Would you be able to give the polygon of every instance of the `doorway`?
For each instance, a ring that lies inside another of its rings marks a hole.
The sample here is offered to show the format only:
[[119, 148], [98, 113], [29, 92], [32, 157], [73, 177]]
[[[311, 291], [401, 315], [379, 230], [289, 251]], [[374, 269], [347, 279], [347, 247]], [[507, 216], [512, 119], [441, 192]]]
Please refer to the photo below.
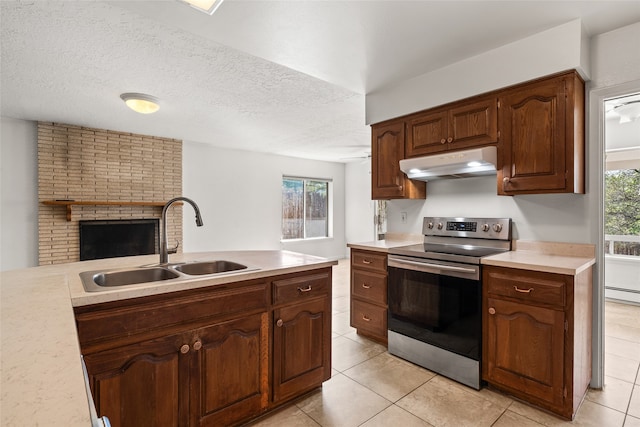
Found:
[[[640, 92], [636, 92], [604, 99], [604, 201], [604, 321], [604, 385], [624, 390], [632, 390], [637, 381], [640, 367]], [[619, 399], [626, 400], [626, 392]]]

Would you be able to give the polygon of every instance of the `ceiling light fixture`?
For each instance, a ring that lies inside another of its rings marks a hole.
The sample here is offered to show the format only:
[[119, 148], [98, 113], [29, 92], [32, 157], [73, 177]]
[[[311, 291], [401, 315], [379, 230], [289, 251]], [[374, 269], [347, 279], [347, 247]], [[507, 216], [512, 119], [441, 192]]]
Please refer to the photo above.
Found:
[[614, 109], [615, 112], [620, 115], [619, 123], [628, 123], [637, 120], [640, 116], [640, 100], [634, 100], [629, 102], [628, 102], [615, 106]]
[[128, 107], [137, 112], [143, 114], [150, 114], [155, 112], [159, 110], [159, 101], [156, 97], [149, 95], [138, 93], [124, 93], [120, 95], [120, 96]]
[[209, 15], [213, 15], [213, 14], [218, 8], [222, 4], [223, 0], [178, 0], [187, 4], [196, 9]]

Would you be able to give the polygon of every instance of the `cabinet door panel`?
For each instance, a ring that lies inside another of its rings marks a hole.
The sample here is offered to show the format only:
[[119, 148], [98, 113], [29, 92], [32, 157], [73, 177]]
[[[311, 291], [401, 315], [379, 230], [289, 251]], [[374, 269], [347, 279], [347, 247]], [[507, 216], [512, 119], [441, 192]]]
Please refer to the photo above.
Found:
[[401, 122], [379, 128], [372, 129], [373, 136], [372, 141], [372, 158], [373, 198], [396, 197], [400, 197], [404, 194], [403, 183], [403, 174], [399, 167], [399, 160], [404, 159], [404, 123]]
[[407, 123], [407, 133], [406, 156], [411, 157], [419, 156], [448, 150], [447, 149], [448, 127], [448, 117], [446, 109], [440, 110], [417, 116], [411, 119]]
[[273, 355], [274, 363], [273, 372], [274, 402], [291, 397], [297, 393], [318, 386], [325, 380], [330, 378], [331, 369], [330, 365], [331, 355], [330, 349], [331, 335], [331, 311], [329, 299], [325, 297], [304, 303], [281, 308], [274, 311]]
[[487, 351], [487, 380], [517, 390], [526, 390], [527, 394], [560, 407], [563, 401], [564, 371], [564, 312], [545, 308], [531, 306], [497, 299], [488, 298], [488, 306], [486, 339]]
[[449, 145], [449, 149], [458, 149], [491, 144], [497, 142], [497, 97], [490, 97], [470, 104], [466, 103], [456, 107], [451, 108], [449, 115], [449, 122], [450, 126], [449, 135], [453, 140]]
[[566, 188], [566, 175], [567, 171], [565, 81], [562, 77], [534, 84], [509, 92], [501, 100], [501, 127], [503, 134], [503, 180], [499, 188], [499, 194], [507, 194], [511, 192], [546, 192], [552, 190], [562, 190]]
[[267, 314], [264, 313], [207, 327], [194, 332], [192, 341], [202, 343], [202, 347], [194, 350], [195, 375], [193, 375], [190, 402], [197, 408], [192, 408], [193, 425], [208, 426], [228, 425], [258, 414], [266, 408], [268, 396], [268, 366], [267, 362], [268, 348]]
[[409, 180], [399, 167], [399, 161], [405, 158], [405, 122], [401, 120], [384, 125], [372, 125], [372, 153], [371, 162], [372, 184], [372, 199], [397, 199], [401, 198], [422, 199], [426, 198], [426, 182]]
[[149, 341], [85, 356], [97, 410], [100, 416], [107, 415], [113, 427], [176, 426], [186, 426], [188, 422], [188, 397], [179, 392], [182, 383], [188, 382], [188, 360], [180, 353], [179, 349], [183, 340], [182, 336], [173, 336], [165, 339]]

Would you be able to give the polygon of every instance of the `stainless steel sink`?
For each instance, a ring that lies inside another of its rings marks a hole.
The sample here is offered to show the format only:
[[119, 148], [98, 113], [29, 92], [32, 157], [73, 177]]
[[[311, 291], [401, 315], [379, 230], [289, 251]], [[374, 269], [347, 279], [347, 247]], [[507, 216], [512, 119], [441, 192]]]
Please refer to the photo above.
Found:
[[105, 291], [110, 288], [147, 283], [186, 280], [191, 276], [202, 276], [209, 275], [213, 276], [258, 270], [257, 268], [225, 260], [215, 260], [213, 261], [197, 261], [186, 263], [146, 266], [125, 269], [89, 271], [80, 273], [81, 280], [86, 291], [91, 292]]
[[216, 260], [214, 261], [210, 261], [196, 262], [176, 265], [172, 268], [182, 273], [188, 275], [201, 275], [216, 274], [241, 270], [249, 268], [245, 265], [225, 260]]
[[88, 277], [83, 277], [84, 273], [80, 274], [83, 281], [88, 278], [97, 285], [101, 287], [114, 287], [121, 286], [174, 279], [181, 276], [177, 273], [166, 268], [155, 267], [153, 268], [140, 268], [125, 270], [105, 272], [101, 272], [93, 274], [89, 271]]

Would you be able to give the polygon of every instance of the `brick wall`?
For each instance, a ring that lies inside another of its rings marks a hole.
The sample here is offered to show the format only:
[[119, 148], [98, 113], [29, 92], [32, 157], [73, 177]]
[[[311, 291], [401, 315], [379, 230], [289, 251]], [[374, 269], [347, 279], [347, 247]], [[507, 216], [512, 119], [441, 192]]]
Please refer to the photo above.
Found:
[[[38, 122], [38, 193], [39, 201], [63, 199], [82, 201], [164, 202], [182, 194], [182, 141], [178, 140], [47, 122]], [[39, 265], [79, 261], [79, 220], [159, 218], [163, 208], [148, 206], [73, 206], [71, 222], [67, 220], [64, 206], [48, 206], [40, 203], [38, 215], [39, 225]], [[168, 240], [171, 247], [178, 240], [182, 243], [182, 206], [174, 204], [168, 214]]]

